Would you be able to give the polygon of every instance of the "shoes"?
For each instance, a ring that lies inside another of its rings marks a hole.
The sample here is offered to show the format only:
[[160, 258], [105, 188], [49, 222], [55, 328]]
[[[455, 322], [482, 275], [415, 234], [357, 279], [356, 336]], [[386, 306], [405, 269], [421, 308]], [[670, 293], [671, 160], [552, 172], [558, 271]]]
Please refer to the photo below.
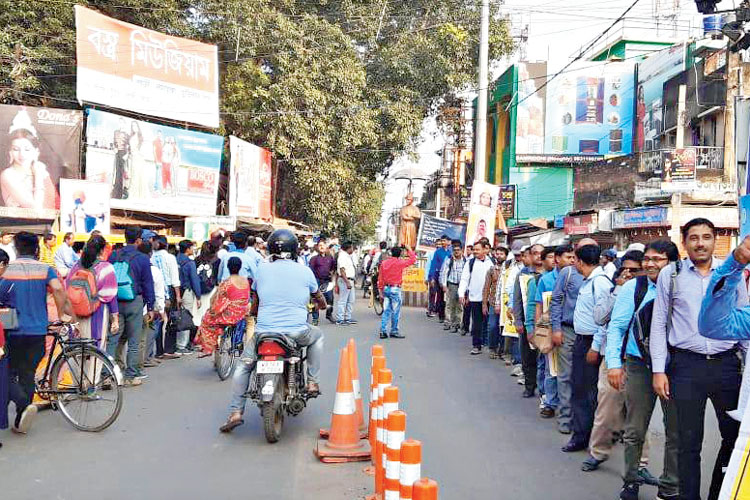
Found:
[[564, 427], [558, 427], [558, 432], [561, 434], [566, 435], [570, 435], [572, 432], [570, 428]]
[[511, 376], [515, 377], [519, 377], [523, 375], [523, 371], [521, 365], [516, 365], [512, 370], [510, 374]]
[[319, 321], [318, 319], [314, 319], [312, 322], [313, 326], [317, 326], [319, 325]]
[[327, 315], [326, 318], [330, 323], [334, 324], [336, 323], [336, 319], [335, 321], [332, 316]]
[[581, 444], [569, 442], [566, 445], [561, 448], [561, 451], [568, 453], [582, 451], [586, 449], [586, 445], [585, 444]]
[[454, 328], [453, 326], [452, 333], [458, 333], [460, 332], [460, 328], [458, 326], [455, 326]]
[[123, 385], [126, 387], [133, 387], [142, 385], [143, 383], [142, 379], [138, 378], [127, 378], [129, 379], [125, 379]]
[[661, 493], [657, 494], [656, 500], [678, 500], [679, 498], [679, 494], [671, 495], [665, 495]]
[[619, 496], [620, 500], [638, 500], [639, 492], [639, 484], [635, 483], [628, 483], [623, 486]]
[[525, 385], [525, 378], [523, 377], [519, 377], [517, 380], [517, 384], [520, 385]]
[[158, 365], [161, 364], [154, 360], [149, 360], [151, 359], [144, 361], [143, 366], [143, 367], [148, 368], [160, 366]]
[[359, 322], [358, 321], [353, 319], [351, 319], [344, 321], [344, 324], [347, 325], [355, 325]]
[[528, 398], [532, 398], [535, 396], [535, 392], [536, 391], [527, 389], [522, 393], [522, 397], [528, 399]]
[[426, 313], [427, 317], [431, 318], [436, 316], [436, 314], [431, 312], [428, 312]]
[[163, 360], [164, 359], [176, 359], [182, 357], [181, 354], [175, 353], [166, 353], [162, 355]]
[[399, 333], [395, 333], [390, 335], [390, 338], [402, 339], [406, 338], [405, 336]]
[[149, 378], [150, 377], [146, 374], [140, 374], [133, 378], [136, 379], [141, 380], [141, 381]]
[[489, 358], [492, 359], [497, 359], [499, 358], [498, 354], [494, 351], [490, 351]]
[[448, 331], [452, 329], [453, 327], [451, 325], [447, 324], [445, 324], [443, 328], [443, 330]]
[[19, 421], [17, 426], [13, 425], [12, 430], [13, 432], [21, 434], [26, 434], [30, 429], [34, 419], [37, 415], [38, 409], [34, 404], [29, 404], [24, 410], [21, 414]]
[[555, 410], [551, 408], [547, 407], [540, 409], [540, 417], [545, 419], [554, 418], [555, 414]]
[[343, 321], [339, 320], [338, 320], [334, 323], [338, 326], [345, 326], [347, 323]]
[[475, 347], [470, 351], [470, 355], [479, 355], [482, 353], [482, 349], [480, 348]]
[[[640, 480], [644, 483], [651, 486], [659, 486], [660, 484], [659, 479], [654, 476], [646, 467], [643, 467], [638, 469], [638, 476]], [[677, 498], [676, 494], [671, 496], [661, 496], [658, 498], [667, 499], [675, 499]]]
[[599, 460], [592, 456], [590, 456], [582, 463], [581, 470], [585, 472], [589, 472], [597, 470], [599, 468], [600, 464], [604, 462], [604, 460]]
[[180, 348], [176, 350], [178, 351], [176, 352], [184, 356], [185, 355], [189, 355], [193, 353], [194, 352], [190, 349], [186, 348]]
[[468, 331], [466, 330], [461, 330], [461, 334], [462, 336], [466, 336], [468, 333]]
[[387, 333], [381, 332], [379, 336], [380, 339], [387, 339], [388, 337]]

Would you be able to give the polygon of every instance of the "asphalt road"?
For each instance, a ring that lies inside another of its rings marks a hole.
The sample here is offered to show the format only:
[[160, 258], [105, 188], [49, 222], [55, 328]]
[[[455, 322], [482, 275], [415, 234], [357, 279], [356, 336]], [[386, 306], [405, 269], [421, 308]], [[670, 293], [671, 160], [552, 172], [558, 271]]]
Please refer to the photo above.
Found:
[[[281, 442], [271, 445], [265, 442], [257, 409], [248, 405], [244, 424], [228, 436], [216, 430], [225, 419], [231, 382], [221, 382], [213, 371], [209, 360], [192, 358], [170, 361], [148, 371], [150, 377], [142, 387], [126, 388], [124, 409], [114, 425], [99, 435], [76, 431], [55, 412], [42, 411], [28, 437], [0, 431], [3, 447], [0, 451], [0, 498], [18, 500], [45, 498], [57, 500], [122, 499], [298, 499], [353, 500], [371, 492], [371, 479], [361, 473], [362, 463], [323, 465], [312, 454], [318, 428], [329, 423], [335, 390], [338, 351], [351, 335], [357, 340], [363, 388], [369, 379], [369, 348], [377, 339], [377, 318], [361, 299], [355, 308], [360, 324], [354, 327], [323, 326], [326, 335], [322, 379], [323, 394], [298, 417], [287, 418]], [[586, 453], [564, 454], [559, 450], [568, 438], [556, 432], [555, 423], [538, 418], [538, 400], [521, 399], [521, 389], [502, 362], [468, 355], [471, 339], [443, 332], [435, 320], [427, 319], [422, 309], [404, 309], [402, 327], [406, 340], [385, 340], [388, 367], [394, 370], [394, 384], [401, 388], [401, 407], [407, 414], [407, 436], [423, 441], [423, 474], [439, 481], [442, 500], [491, 498], [589, 500], [616, 499], [621, 484], [622, 448], [597, 472], [581, 473], [580, 464]], [[715, 419], [709, 409], [704, 450], [704, 488], [719, 444]], [[656, 474], [661, 470], [663, 433], [655, 414], [653, 429], [651, 470]], [[657, 489], [644, 486], [641, 499], [654, 499]]]

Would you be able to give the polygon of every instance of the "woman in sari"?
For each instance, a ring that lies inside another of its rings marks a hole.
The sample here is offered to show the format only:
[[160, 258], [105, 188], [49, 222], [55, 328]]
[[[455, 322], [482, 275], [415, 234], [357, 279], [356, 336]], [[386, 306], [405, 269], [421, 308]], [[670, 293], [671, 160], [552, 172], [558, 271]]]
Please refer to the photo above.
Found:
[[114, 267], [103, 258], [107, 247], [107, 241], [100, 235], [92, 235], [86, 244], [81, 258], [73, 267], [68, 275], [67, 287], [71, 278], [79, 269], [87, 269], [92, 271], [95, 276], [100, 307], [89, 317], [79, 318], [79, 330], [82, 338], [91, 338], [97, 341], [96, 345], [101, 348], [105, 345], [108, 332], [117, 332], [119, 325], [117, 294], [117, 280], [115, 274]]
[[219, 336], [223, 333], [223, 327], [235, 324], [245, 317], [249, 310], [250, 286], [248, 279], [238, 275], [243, 263], [238, 257], [233, 257], [228, 260], [227, 267], [230, 274], [229, 278], [222, 282], [219, 286], [211, 301], [210, 309], [203, 317], [195, 342], [200, 345], [203, 351], [199, 357], [205, 357], [211, 355], [216, 349]]

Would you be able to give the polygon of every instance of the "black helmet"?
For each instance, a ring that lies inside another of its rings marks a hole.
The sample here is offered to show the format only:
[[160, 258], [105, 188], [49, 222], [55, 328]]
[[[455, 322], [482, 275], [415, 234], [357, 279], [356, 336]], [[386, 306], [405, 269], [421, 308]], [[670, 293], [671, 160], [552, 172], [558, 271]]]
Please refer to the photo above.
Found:
[[298, 239], [292, 231], [287, 229], [280, 229], [273, 232], [269, 238], [267, 243], [268, 251], [270, 255], [285, 259], [291, 259], [296, 258], [298, 247]]

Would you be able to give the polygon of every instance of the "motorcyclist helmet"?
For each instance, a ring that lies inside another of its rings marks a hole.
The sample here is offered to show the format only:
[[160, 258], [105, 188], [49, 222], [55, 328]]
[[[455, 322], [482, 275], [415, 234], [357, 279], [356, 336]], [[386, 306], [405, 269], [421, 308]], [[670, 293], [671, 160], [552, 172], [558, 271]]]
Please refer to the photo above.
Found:
[[292, 231], [287, 229], [278, 229], [272, 233], [267, 242], [268, 251], [274, 260], [277, 259], [296, 259], [299, 245], [298, 239]]

